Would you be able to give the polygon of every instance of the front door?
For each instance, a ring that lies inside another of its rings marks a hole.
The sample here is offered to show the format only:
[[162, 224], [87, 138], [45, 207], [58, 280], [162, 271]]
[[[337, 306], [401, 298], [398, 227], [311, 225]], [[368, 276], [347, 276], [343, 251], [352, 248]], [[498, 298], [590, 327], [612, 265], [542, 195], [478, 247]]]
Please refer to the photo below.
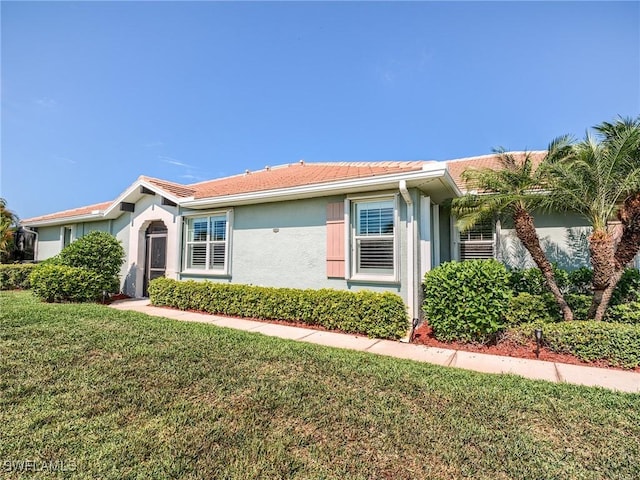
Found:
[[150, 281], [156, 278], [165, 276], [166, 268], [167, 244], [167, 229], [163, 222], [153, 222], [146, 231], [146, 259], [144, 285], [144, 296], [148, 296], [148, 286]]

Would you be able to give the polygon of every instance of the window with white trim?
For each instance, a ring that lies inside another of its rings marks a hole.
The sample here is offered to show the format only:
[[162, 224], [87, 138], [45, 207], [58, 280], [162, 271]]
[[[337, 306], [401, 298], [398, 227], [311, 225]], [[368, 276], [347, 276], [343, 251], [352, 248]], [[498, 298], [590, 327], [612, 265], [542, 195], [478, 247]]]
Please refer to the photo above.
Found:
[[353, 272], [355, 275], [394, 278], [396, 269], [396, 237], [395, 202], [393, 198], [383, 199], [360, 200], [353, 202], [352, 233]]
[[228, 271], [228, 230], [229, 224], [227, 212], [199, 217], [191, 217], [186, 219], [185, 264], [185, 269], [222, 274]]
[[460, 232], [459, 242], [460, 248], [460, 260], [487, 259], [495, 258], [495, 221], [486, 221], [478, 224], [464, 232]]

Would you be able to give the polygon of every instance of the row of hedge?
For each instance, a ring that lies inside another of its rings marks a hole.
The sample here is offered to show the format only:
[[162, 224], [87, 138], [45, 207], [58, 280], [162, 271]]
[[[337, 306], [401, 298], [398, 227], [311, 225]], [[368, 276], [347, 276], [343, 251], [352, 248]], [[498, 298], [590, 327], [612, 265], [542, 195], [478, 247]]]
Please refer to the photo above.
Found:
[[27, 289], [31, 287], [29, 277], [31, 273], [36, 266], [35, 264], [0, 264], [0, 290], [4, 290]]
[[159, 278], [151, 281], [148, 289], [152, 305], [173, 307], [184, 310], [190, 309], [209, 313], [261, 319], [275, 319], [321, 326], [330, 329], [337, 329], [347, 332], [364, 334], [371, 337], [395, 339], [403, 337], [408, 330], [408, 316], [403, 300], [396, 294], [365, 291], [352, 292], [327, 289], [320, 290], [283, 288], [272, 288], [244, 285], [189, 281], [180, 281], [164, 278]]
[[525, 344], [533, 337], [534, 330], [542, 326], [543, 332], [542, 345], [557, 353], [569, 353], [584, 361], [590, 362], [603, 360], [612, 365], [627, 368], [634, 368], [640, 366], [640, 324], [627, 324], [592, 321], [574, 321], [542, 325], [538, 323], [532, 323], [524, 324], [509, 330], [508, 335], [509, 339]]

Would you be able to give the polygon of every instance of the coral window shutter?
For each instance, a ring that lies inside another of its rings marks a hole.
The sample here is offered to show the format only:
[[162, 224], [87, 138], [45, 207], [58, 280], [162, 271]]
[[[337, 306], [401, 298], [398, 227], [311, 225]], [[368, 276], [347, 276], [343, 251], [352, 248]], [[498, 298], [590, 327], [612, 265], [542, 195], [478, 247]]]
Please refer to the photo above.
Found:
[[344, 236], [345, 232], [344, 223], [344, 202], [332, 203], [327, 205], [327, 276], [335, 278], [345, 278], [345, 240]]

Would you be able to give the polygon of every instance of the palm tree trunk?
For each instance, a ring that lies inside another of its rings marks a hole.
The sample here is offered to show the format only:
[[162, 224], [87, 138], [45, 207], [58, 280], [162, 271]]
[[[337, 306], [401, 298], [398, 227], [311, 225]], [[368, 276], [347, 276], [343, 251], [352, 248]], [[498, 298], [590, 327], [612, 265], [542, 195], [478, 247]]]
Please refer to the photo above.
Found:
[[609, 284], [602, 293], [600, 298], [600, 302], [597, 306], [594, 316], [594, 320], [602, 320], [604, 316], [614, 292], [615, 288], [616, 287], [624, 272], [624, 268], [616, 270], [610, 280]]
[[603, 319], [615, 289], [627, 266], [640, 251], [640, 193], [636, 193], [627, 199], [620, 210], [618, 216], [623, 225], [623, 232], [614, 254], [614, 271], [610, 278], [607, 287], [603, 290], [594, 314], [594, 319]]
[[618, 217], [624, 227], [620, 241], [617, 246], [614, 257], [616, 269], [624, 269], [630, 263], [640, 250], [640, 191], [626, 199], [618, 213]]
[[[608, 306], [608, 301], [605, 301], [605, 292], [611, 283], [615, 273], [614, 260], [614, 247], [613, 236], [607, 232], [602, 230], [598, 230], [593, 233], [589, 239], [589, 248], [593, 270], [593, 286], [594, 294], [592, 303], [587, 315], [588, 319], [602, 320], [604, 315], [604, 309]], [[603, 309], [599, 306], [604, 302]]]
[[513, 217], [516, 234], [527, 250], [542, 273], [549, 289], [553, 295], [561, 311], [565, 321], [569, 321], [573, 320], [573, 312], [565, 300], [556, 282], [553, 272], [552, 266], [541, 247], [532, 217], [524, 208], [515, 208]]

